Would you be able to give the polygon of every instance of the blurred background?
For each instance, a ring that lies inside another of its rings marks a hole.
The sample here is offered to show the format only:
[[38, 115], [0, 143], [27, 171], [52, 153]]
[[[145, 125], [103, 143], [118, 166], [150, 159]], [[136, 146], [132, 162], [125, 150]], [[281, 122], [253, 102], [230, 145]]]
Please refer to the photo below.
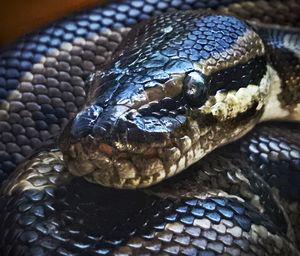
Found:
[[6, 0], [4, 1], [0, 1], [0, 47], [7, 45], [18, 38], [19, 36], [32, 31], [54, 20], [67, 15], [73, 12], [87, 8], [97, 4], [105, 2], [105, 0], [24, 0]]

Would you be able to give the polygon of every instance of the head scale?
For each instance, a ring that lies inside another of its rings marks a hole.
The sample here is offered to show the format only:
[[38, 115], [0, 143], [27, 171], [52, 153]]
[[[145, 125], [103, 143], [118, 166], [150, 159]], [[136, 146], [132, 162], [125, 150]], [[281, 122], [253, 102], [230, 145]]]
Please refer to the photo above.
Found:
[[262, 114], [269, 85], [268, 67], [266, 61], [264, 44], [258, 35], [244, 22], [234, 17], [202, 12], [189, 11], [164, 14], [135, 26], [116, 51], [111, 62], [104, 70], [93, 75], [91, 82], [86, 105], [70, 124], [61, 139], [62, 149], [71, 172], [106, 186], [131, 188], [148, 186], [156, 183], [181, 171], [221, 144], [226, 143], [241, 136], [255, 124]]

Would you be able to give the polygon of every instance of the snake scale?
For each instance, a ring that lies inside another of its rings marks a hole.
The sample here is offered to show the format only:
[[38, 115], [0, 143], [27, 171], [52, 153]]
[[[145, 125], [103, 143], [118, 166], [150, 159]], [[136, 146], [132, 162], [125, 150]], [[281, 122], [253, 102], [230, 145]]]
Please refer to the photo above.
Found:
[[[0, 176], [2, 184], [0, 203], [0, 255], [276, 255], [299, 255], [300, 231], [300, 124], [296, 122], [300, 119], [300, 47], [300, 2], [296, 0], [281, 1], [195, 0], [123, 0], [109, 3], [72, 15], [21, 39], [0, 53]], [[273, 119], [287, 119], [283, 121], [256, 123]]]

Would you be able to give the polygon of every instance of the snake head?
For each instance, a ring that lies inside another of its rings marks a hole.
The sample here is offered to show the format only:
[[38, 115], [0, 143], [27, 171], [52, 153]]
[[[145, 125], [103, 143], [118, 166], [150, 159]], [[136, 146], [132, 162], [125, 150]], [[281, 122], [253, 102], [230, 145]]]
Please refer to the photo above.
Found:
[[218, 146], [240, 137], [253, 127], [262, 115], [270, 83], [270, 69], [267, 64], [264, 44], [255, 31], [244, 22], [234, 17], [198, 11], [165, 13], [135, 26], [117, 49], [110, 62], [101, 72], [97, 72], [90, 80], [87, 101], [84, 107], [70, 123], [61, 138], [61, 147], [70, 171], [74, 174], [103, 185], [121, 188], [145, 187], [156, 183], [181, 171], [197, 161]]

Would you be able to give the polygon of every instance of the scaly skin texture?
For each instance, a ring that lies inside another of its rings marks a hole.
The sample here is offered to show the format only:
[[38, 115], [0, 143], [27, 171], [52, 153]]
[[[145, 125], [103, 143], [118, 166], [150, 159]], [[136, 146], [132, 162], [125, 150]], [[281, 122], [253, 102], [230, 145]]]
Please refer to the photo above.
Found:
[[[91, 77], [86, 103], [83, 108], [69, 124], [60, 138], [60, 145], [67, 165], [72, 174], [84, 177], [91, 181], [106, 186], [118, 188], [138, 188], [153, 185], [182, 171], [219, 146], [241, 137], [255, 125], [259, 120], [280, 119], [300, 120], [298, 84], [300, 75], [298, 66], [300, 50], [297, 46], [300, 34], [298, 30], [286, 28], [282, 29], [255, 24], [256, 30], [237, 18], [207, 11], [170, 12], [140, 23], [134, 27], [116, 50], [111, 60], [102, 70]], [[289, 67], [281, 67], [280, 58], [284, 61], [291, 60]], [[280, 35], [276, 35], [276, 28]]]
[[[232, 255], [300, 255], [295, 246], [299, 244], [299, 127], [294, 124], [270, 124], [261, 126], [241, 141], [218, 150], [181, 175], [147, 190], [129, 191], [120, 191], [102, 188], [72, 176], [62, 160], [61, 152], [56, 149], [42, 150], [23, 164], [2, 187], [0, 203], [0, 255], [68, 255], [139, 254]], [[85, 101], [84, 79], [91, 71], [98, 70], [107, 61], [133, 23], [169, 9], [195, 9], [201, 7], [210, 7], [251, 19], [258, 19], [266, 23], [299, 26], [299, 1], [212, 1], [126, 1], [97, 8], [68, 18], [23, 39], [1, 53], [0, 74], [0, 95], [1, 99], [0, 122], [0, 176], [4, 179], [26, 155], [53, 135], [58, 134], [69, 118], [75, 114]], [[278, 72], [280, 77], [290, 67], [284, 64]], [[178, 142], [184, 148], [188, 139]], [[105, 146], [101, 149], [109, 152], [110, 148]], [[287, 49], [285, 44], [279, 51]], [[295, 53], [297, 49], [293, 48], [291, 52]], [[291, 76], [298, 77], [292, 71]]]
[[[61, 136], [60, 143], [67, 165], [72, 174], [84, 176], [93, 181], [105, 186], [128, 188], [146, 187], [157, 183], [180, 172], [217, 147], [240, 137], [257, 123], [264, 110], [274, 75], [267, 63], [265, 45], [257, 33], [243, 21], [231, 16], [219, 15], [211, 12], [196, 10], [198, 11], [170, 12], [141, 23], [134, 27], [117, 49], [111, 61], [96, 75], [92, 78], [85, 106], [70, 123]], [[173, 151], [172, 160], [165, 156], [167, 151]], [[200, 79], [201, 84], [190, 88]]]
[[[185, 172], [149, 189], [133, 191], [107, 189], [87, 182], [80, 178], [71, 176], [64, 165], [61, 152], [55, 149], [41, 152], [19, 167], [2, 191], [0, 205], [3, 210], [0, 215], [0, 255], [118, 255], [122, 254], [129, 255], [153, 254], [176, 255], [300, 255], [294, 245], [299, 243], [299, 225], [294, 210], [298, 207], [299, 193], [299, 156], [300, 152], [299, 137], [299, 124], [262, 124], [251, 132], [246, 138], [217, 150]], [[271, 159], [266, 163], [267, 158]]]
[[[188, 9], [211, 8], [235, 14], [239, 16], [257, 20], [263, 18], [265, 23], [271, 24], [275, 23], [295, 26], [299, 25], [299, 2], [294, 0], [284, 1], [254, 1], [260, 6], [253, 11], [253, 3], [249, 1], [181, 1], [150, 1], [146, 3], [142, 1], [122, 1], [122, 5], [113, 3], [71, 16], [35, 33], [25, 37], [16, 43], [1, 52], [0, 75], [0, 131], [1, 135], [0, 148], [0, 175], [2, 180], [26, 157], [30, 155], [33, 149], [38, 147], [51, 137], [58, 134], [68, 121], [82, 106], [85, 100], [84, 80], [89, 73], [94, 71], [102, 66], [104, 62], [110, 58], [112, 51], [116, 49], [129, 27], [142, 19], [146, 19], [155, 13], [160, 13], [172, 9]], [[282, 15], [286, 12], [290, 15]]]

